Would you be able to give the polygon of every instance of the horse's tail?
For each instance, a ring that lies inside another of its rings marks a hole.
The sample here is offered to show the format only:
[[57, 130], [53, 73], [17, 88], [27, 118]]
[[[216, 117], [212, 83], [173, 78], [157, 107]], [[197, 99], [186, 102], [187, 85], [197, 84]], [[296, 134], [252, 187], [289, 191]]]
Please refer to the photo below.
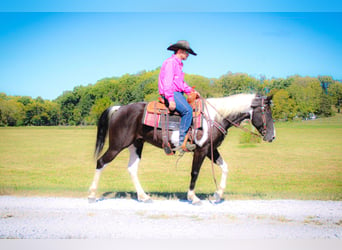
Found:
[[102, 150], [104, 146], [106, 138], [108, 133], [108, 129], [111, 116], [121, 107], [119, 106], [114, 106], [106, 109], [101, 115], [97, 125], [97, 136], [95, 150], [94, 154], [95, 160], [99, 158], [98, 157]]

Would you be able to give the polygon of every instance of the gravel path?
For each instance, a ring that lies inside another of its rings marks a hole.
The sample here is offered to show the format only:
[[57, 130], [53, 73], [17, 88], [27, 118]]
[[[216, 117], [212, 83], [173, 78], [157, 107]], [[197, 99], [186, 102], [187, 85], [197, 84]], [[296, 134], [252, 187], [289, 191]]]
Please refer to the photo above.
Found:
[[342, 239], [342, 202], [330, 201], [267, 200], [239, 200], [227, 201], [214, 205], [204, 200], [200, 206], [194, 206], [185, 201], [177, 200], [156, 200], [151, 203], [140, 203], [135, 200], [123, 199], [104, 199], [92, 204], [88, 203], [87, 199], [71, 198], [51, 198], [0, 196], [0, 238], [31, 239], [158, 239], [311, 239]]

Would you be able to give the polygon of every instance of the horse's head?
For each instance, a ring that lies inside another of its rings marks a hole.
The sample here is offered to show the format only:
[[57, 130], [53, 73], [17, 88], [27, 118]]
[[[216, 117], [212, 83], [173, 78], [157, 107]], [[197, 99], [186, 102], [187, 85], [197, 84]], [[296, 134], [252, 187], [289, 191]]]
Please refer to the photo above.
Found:
[[251, 106], [252, 108], [251, 121], [253, 125], [259, 132], [263, 137], [264, 142], [265, 141], [272, 142], [275, 138], [275, 130], [270, 103], [271, 105], [272, 96], [266, 97], [260, 96], [256, 96], [256, 97], [253, 101]]

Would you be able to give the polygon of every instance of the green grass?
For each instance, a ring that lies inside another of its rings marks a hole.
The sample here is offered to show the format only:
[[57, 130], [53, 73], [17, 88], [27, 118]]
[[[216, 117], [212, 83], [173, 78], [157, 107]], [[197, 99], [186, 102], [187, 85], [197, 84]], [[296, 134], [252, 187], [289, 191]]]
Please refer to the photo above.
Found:
[[[220, 148], [220, 152], [229, 165], [229, 176], [225, 199], [301, 199], [342, 200], [342, 115], [336, 117], [300, 122], [276, 123], [277, 139], [272, 143], [261, 143], [250, 145], [240, 144], [241, 131], [235, 128], [231, 129], [226, 139]], [[21, 127], [17, 128], [0, 128], [0, 194], [19, 195], [36, 195], [86, 197], [88, 188], [92, 180], [95, 168], [93, 154], [96, 132], [96, 127]], [[163, 151], [145, 143], [143, 155], [139, 170], [139, 176], [145, 191], [159, 197], [184, 197], [189, 186], [192, 154], [186, 154], [179, 162], [176, 167], [176, 156], [166, 156]], [[135, 191], [127, 170], [128, 156], [128, 151], [124, 150], [104, 171], [100, 181], [99, 195], [116, 196], [134, 195]], [[216, 191], [211, 171], [211, 164], [209, 160], [205, 160], [196, 186], [196, 192], [206, 196]], [[215, 167], [216, 179], [220, 180], [220, 169]]]

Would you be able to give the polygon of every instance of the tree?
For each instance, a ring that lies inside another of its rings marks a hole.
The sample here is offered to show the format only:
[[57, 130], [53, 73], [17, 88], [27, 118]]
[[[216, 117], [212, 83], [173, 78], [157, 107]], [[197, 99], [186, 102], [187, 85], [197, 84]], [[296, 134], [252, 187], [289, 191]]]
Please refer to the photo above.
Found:
[[100, 116], [105, 109], [111, 106], [111, 101], [109, 97], [103, 97], [103, 98], [96, 100], [95, 104], [92, 107], [89, 115], [86, 120], [87, 122], [91, 124], [95, 124], [97, 123]]
[[137, 87], [133, 90], [139, 93], [134, 93], [134, 97], [135, 95], [137, 101], [149, 101], [156, 100], [159, 95], [158, 90], [158, 80], [160, 69], [160, 68], [155, 69], [157, 70], [140, 72], [136, 75], [137, 77], [136, 81]]
[[45, 105], [44, 103], [45, 109], [49, 117], [49, 121], [48, 124], [51, 125], [55, 125], [53, 126], [59, 125], [60, 119], [61, 114], [60, 107], [58, 104], [58, 103], [50, 101], [45, 101]]
[[67, 91], [63, 93], [63, 95], [57, 98], [57, 103], [59, 103], [61, 112], [60, 122], [63, 124], [75, 123], [74, 116], [74, 111], [75, 107], [78, 103], [80, 98], [77, 94], [77, 93], [69, 91]]
[[328, 89], [329, 85], [333, 83], [334, 82], [331, 76], [319, 76], [318, 78], [321, 84], [322, 89], [326, 95], [328, 93]]
[[25, 112], [26, 114], [24, 122], [26, 126], [27, 125], [42, 126], [49, 125], [49, 122], [50, 118], [47, 112], [45, 107], [44, 102], [40, 97], [39, 99], [37, 99], [25, 106]]
[[17, 102], [20, 102], [21, 103], [25, 106], [33, 102], [32, 98], [27, 96], [22, 96], [17, 98]]
[[298, 116], [305, 118], [309, 116], [310, 113], [314, 113], [318, 111], [320, 107], [319, 107], [321, 102], [320, 100], [322, 91], [319, 80], [316, 78], [304, 77], [306, 78], [298, 77], [298, 76], [294, 78], [294, 82], [287, 89], [291, 98], [295, 101], [296, 105], [298, 108]]
[[325, 91], [322, 91], [320, 98], [320, 103], [318, 111], [317, 109], [317, 114], [322, 116], [327, 117], [331, 116], [333, 113], [331, 102], [331, 100], [327, 94], [325, 94]]
[[24, 116], [24, 106], [23, 104], [18, 102], [14, 99], [8, 99], [8, 100], [1, 98], [0, 101], [0, 126], [19, 126], [23, 124]]
[[328, 89], [328, 93], [331, 98], [332, 104], [337, 108], [338, 112], [339, 113], [340, 113], [340, 109], [342, 102], [342, 83], [337, 81], [333, 82], [335, 83], [330, 84]]
[[78, 124], [82, 123], [84, 118], [88, 115], [95, 101], [96, 97], [94, 93], [93, 94], [93, 89], [92, 85], [88, 85], [87, 87], [79, 86], [75, 88], [74, 89], [74, 95], [79, 97], [79, 99], [76, 105], [75, 106], [73, 113], [74, 113], [74, 121]]
[[185, 80], [189, 86], [194, 87], [200, 93], [203, 98], [207, 98], [215, 96], [215, 92], [216, 88], [214, 86], [214, 81], [205, 77], [196, 75], [190, 75], [186, 74], [185, 76]]
[[[0, 93], [0, 126], [38, 125], [54, 125], [69, 124], [73, 125], [84, 124], [94, 124], [104, 109], [111, 105], [124, 105], [132, 102], [157, 100], [159, 96], [158, 89], [158, 79], [160, 68], [150, 71], [141, 71], [136, 74], [126, 74], [121, 77], [113, 77], [101, 79], [94, 84], [90, 84], [86, 86], [77, 86], [71, 91], [66, 91], [54, 101], [49, 101], [39, 97], [35, 99], [25, 96], [8, 96], [4, 93]], [[262, 74], [258, 79], [243, 73], [233, 73], [229, 72], [218, 79], [211, 79], [199, 75], [185, 74], [185, 81], [191, 86], [195, 86], [203, 98], [226, 96], [239, 93], [250, 93], [273, 94], [274, 105], [273, 110], [275, 119], [289, 120], [297, 115], [304, 118], [313, 113], [324, 116], [329, 116], [333, 114], [331, 105], [335, 105], [339, 111], [342, 100], [342, 83], [334, 80], [329, 76], [320, 76], [316, 78], [311, 77], [291, 76], [285, 79], [281, 78], [266, 79]]]
[[291, 120], [295, 117], [297, 112], [297, 108], [294, 100], [290, 98], [289, 94], [286, 90], [282, 89], [281, 89], [274, 94], [273, 99], [273, 103], [274, 105], [272, 109], [272, 112], [274, 119], [288, 121], [286, 120]]
[[294, 77], [290, 77], [285, 79], [281, 78], [274, 78], [270, 80], [264, 80], [264, 87], [268, 88], [269, 90], [274, 89], [286, 89], [291, 86], [291, 85], [294, 81]]
[[260, 83], [260, 81], [246, 74], [238, 73], [234, 74], [230, 73], [227, 75], [225, 75], [219, 78], [216, 82], [217, 87], [223, 91], [224, 96], [241, 93], [255, 92], [259, 92], [262, 90], [262, 86]]

